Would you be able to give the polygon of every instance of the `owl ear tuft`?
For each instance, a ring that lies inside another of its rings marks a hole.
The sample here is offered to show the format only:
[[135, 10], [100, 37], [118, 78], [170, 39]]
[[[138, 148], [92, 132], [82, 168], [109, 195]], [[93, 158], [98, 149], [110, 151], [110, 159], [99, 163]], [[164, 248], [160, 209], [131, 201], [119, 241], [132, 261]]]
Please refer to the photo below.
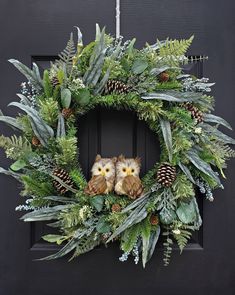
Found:
[[119, 155], [118, 160], [118, 161], [123, 162], [125, 159], [125, 157], [123, 154]]
[[98, 154], [97, 155], [95, 159], [95, 163], [96, 162], [100, 161], [102, 157], [100, 156], [102, 155]]
[[135, 160], [138, 164], [139, 165], [141, 165], [141, 158], [140, 157], [136, 157]]
[[114, 157], [111, 159], [114, 164], [117, 162], [117, 157]]

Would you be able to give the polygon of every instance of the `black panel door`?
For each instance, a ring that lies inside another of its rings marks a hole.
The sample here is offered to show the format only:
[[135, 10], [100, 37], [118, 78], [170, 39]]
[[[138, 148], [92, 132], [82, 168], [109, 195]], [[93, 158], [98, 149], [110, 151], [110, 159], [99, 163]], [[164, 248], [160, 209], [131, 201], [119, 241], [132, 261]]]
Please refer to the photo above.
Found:
[[[53, 253], [56, 247], [47, 245], [40, 240], [40, 235], [47, 231], [43, 224], [34, 225], [24, 224], [18, 220], [20, 214], [13, 211], [20, 201], [18, 185], [13, 179], [1, 176], [0, 181], [0, 295], [53, 295], [72, 294], [123, 295], [137, 294], [182, 295], [186, 294], [197, 295], [235, 295], [235, 248], [234, 225], [235, 200], [234, 196], [235, 186], [233, 179], [235, 164], [234, 160], [227, 171], [227, 180], [224, 190], [216, 191], [214, 204], [206, 203], [198, 196], [204, 223], [199, 233], [195, 235], [187, 248], [180, 257], [177, 247], [173, 252], [172, 262], [168, 267], [164, 267], [162, 261], [162, 248], [158, 247], [152, 259], [144, 271], [140, 265], [136, 267], [131, 261], [124, 263], [119, 262], [120, 251], [115, 243], [106, 249], [101, 247], [69, 263], [65, 258], [48, 262], [38, 262], [33, 259]], [[214, 92], [217, 98], [217, 114], [223, 116], [235, 126], [234, 110], [235, 106], [234, 96], [235, 90], [234, 78], [235, 74], [234, 59], [235, 33], [234, 4], [232, 0], [217, 1], [213, 0], [161, 0], [122, 0], [122, 34], [127, 38], [137, 37], [139, 47], [146, 42], [154, 42], [156, 38], [163, 39], [167, 36], [174, 38], [183, 38], [195, 34], [195, 40], [190, 52], [191, 55], [209, 55], [209, 61], [204, 64], [200, 63], [190, 70], [200, 76], [208, 76], [217, 82]], [[75, 25], [79, 26], [83, 32], [85, 44], [94, 38], [95, 24], [106, 25], [107, 30], [114, 34], [115, 28], [115, 0], [50, 0], [20, 0], [0, 0], [0, 86], [1, 94], [0, 107], [6, 114], [11, 114], [12, 110], [5, 107], [13, 99], [23, 78], [6, 60], [10, 58], [16, 58], [29, 65], [35, 60], [41, 68], [45, 68], [67, 41], [71, 28]], [[122, 153], [128, 156], [142, 156], [142, 173], [151, 168], [159, 156], [160, 148], [156, 139], [143, 122], [139, 122], [134, 113], [100, 109], [96, 109], [78, 120], [79, 130], [78, 134], [80, 151], [82, 155], [81, 164], [85, 174], [88, 178], [90, 166], [96, 153], [106, 156]], [[1, 124], [1, 133], [11, 134], [11, 130]], [[8, 163], [1, 152], [1, 166], [6, 167]]]

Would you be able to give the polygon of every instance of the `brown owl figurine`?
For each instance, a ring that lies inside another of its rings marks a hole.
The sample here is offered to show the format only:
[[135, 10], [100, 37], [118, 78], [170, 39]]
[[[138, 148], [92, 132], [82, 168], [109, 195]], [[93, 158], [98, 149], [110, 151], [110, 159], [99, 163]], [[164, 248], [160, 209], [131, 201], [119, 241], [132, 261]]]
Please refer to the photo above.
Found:
[[139, 177], [141, 163], [140, 162], [140, 158], [125, 158], [122, 154], [120, 157], [119, 155], [116, 165], [116, 177], [115, 192], [119, 195], [126, 195], [131, 198], [135, 199], [141, 195], [143, 191], [143, 186]]
[[85, 193], [91, 196], [102, 194], [106, 194], [110, 193], [113, 189], [114, 188], [115, 176], [115, 166], [117, 159], [116, 157], [112, 158], [103, 158], [99, 155], [97, 155], [94, 163], [91, 170], [92, 176], [85, 189]]

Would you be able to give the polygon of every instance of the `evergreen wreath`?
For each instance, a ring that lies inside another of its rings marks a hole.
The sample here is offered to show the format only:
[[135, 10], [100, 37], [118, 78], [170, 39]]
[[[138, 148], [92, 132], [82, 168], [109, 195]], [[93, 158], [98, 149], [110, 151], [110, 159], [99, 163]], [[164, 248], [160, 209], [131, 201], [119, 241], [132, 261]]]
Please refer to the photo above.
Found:
[[[0, 136], [0, 146], [6, 151], [6, 157], [15, 161], [8, 169], [0, 168], [0, 172], [15, 177], [21, 184], [25, 204], [17, 206], [16, 210], [29, 210], [21, 219], [27, 222], [47, 221], [50, 227], [57, 229], [58, 233], [42, 236], [45, 241], [62, 245], [58, 252], [42, 259], [48, 260], [58, 258], [72, 252], [72, 258], [94, 249], [98, 245], [118, 240], [123, 253], [119, 259], [124, 262], [131, 254], [137, 264], [141, 253], [143, 267], [152, 256], [161, 232], [164, 239], [164, 262], [166, 266], [169, 262], [173, 243], [177, 243], [181, 251], [190, 239], [193, 231], [198, 230], [202, 223], [196, 197], [199, 190], [209, 201], [213, 201], [212, 189], [222, 187], [219, 174], [225, 178], [223, 170], [226, 166], [226, 160], [235, 156], [235, 151], [229, 146], [235, 144], [235, 140], [218, 130], [219, 125], [232, 129], [225, 120], [212, 114], [214, 101], [213, 97], [209, 94], [214, 83], [210, 83], [207, 78], [198, 78], [184, 73], [182, 65], [206, 58], [189, 58], [185, 55], [193, 39], [157, 41], [153, 46], [148, 44], [141, 50], [135, 49], [135, 39], [123, 42], [122, 38], [116, 39], [109, 35], [97, 25], [95, 41], [83, 47], [81, 31], [77, 28], [77, 45], [75, 45], [72, 32], [66, 47], [59, 57], [41, 77], [38, 66], [34, 63], [31, 69], [15, 59], [8, 60], [29, 80], [21, 84], [21, 93], [17, 95], [21, 101], [8, 104], [20, 109], [21, 113], [15, 118], [0, 114], [0, 121], [5, 122], [21, 133], [10, 137]], [[78, 157], [76, 119], [97, 106], [116, 109], [127, 109], [135, 112], [140, 120], [144, 120], [160, 140], [161, 148], [160, 161], [142, 179], [144, 190], [141, 196], [135, 200], [112, 193], [105, 195], [87, 196], [84, 191], [87, 183], [79, 164]]]

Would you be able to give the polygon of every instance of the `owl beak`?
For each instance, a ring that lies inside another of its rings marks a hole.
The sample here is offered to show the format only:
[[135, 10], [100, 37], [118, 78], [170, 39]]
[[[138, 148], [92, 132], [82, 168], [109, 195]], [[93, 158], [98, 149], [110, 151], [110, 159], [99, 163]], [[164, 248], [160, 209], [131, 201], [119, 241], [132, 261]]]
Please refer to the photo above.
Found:
[[102, 176], [105, 176], [105, 172], [103, 170], [101, 173]]
[[129, 167], [127, 170], [127, 174], [128, 176], [131, 175], [131, 169]]

